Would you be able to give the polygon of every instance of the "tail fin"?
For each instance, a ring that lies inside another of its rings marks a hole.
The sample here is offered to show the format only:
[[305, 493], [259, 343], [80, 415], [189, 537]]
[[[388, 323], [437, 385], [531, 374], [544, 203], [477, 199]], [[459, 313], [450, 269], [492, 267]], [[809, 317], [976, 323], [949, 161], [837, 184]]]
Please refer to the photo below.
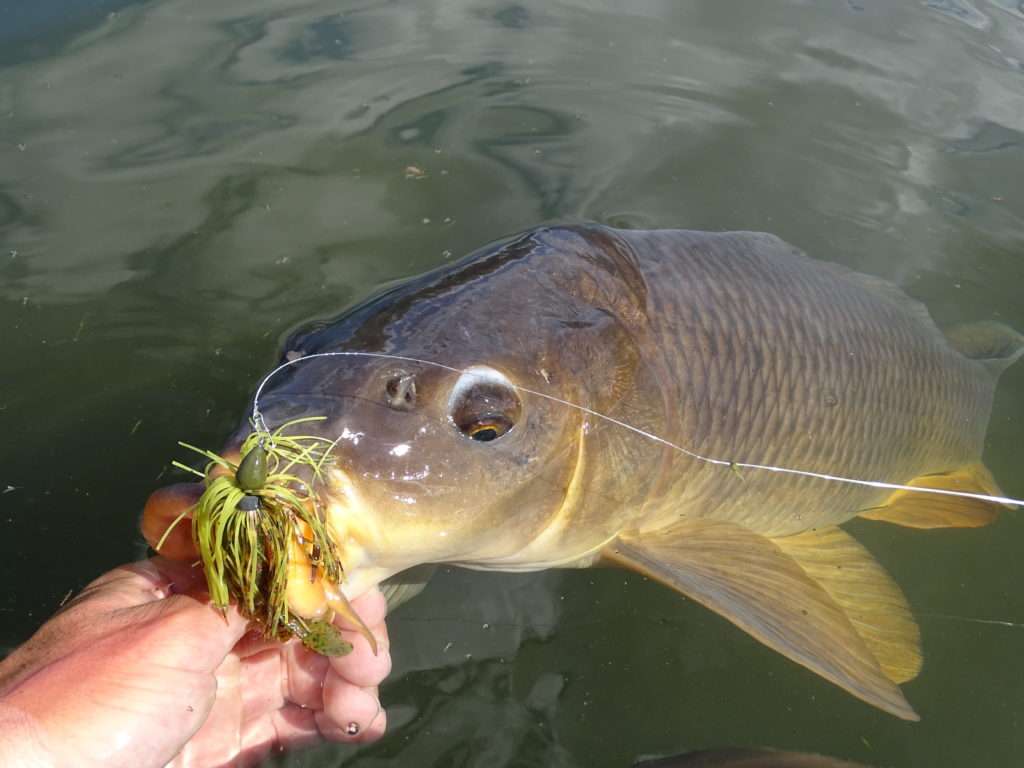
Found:
[[1024, 336], [1004, 324], [992, 321], [982, 321], [957, 326], [944, 330], [945, 335], [951, 346], [969, 358], [981, 362], [997, 376], [1024, 354]]

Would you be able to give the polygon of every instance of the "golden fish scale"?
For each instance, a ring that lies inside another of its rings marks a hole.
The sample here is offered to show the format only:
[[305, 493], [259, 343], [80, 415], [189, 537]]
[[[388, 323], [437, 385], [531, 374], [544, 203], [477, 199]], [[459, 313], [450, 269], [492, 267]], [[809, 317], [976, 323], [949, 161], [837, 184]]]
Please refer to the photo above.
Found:
[[[628, 233], [628, 243], [646, 258], [638, 261], [646, 277], [651, 353], [660, 357], [663, 369], [674, 373], [665, 393], [669, 406], [662, 435], [705, 456], [902, 484], [922, 474], [945, 471], [980, 459], [995, 379], [979, 364], [955, 352], [926, 316], [890, 288], [870, 286], [861, 276], [809, 259], [774, 237], [756, 234], [701, 235], [687, 239], [684, 233]], [[658, 498], [650, 500], [646, 527], [683, 515], [729, 520], [768, 535], [783, 535], [846, 520], [885, 499], [888, 492], [846, 484], [753, 470], [737, 473], [678, 455], [665, 468], [669, 475]]]

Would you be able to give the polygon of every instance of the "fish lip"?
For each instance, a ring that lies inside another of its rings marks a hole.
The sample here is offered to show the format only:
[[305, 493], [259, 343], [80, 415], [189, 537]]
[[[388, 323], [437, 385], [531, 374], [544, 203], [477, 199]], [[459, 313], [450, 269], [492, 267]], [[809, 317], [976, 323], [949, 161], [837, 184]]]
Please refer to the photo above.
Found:
[[348, 530], [353, 514], [353, 506], [345, 489], [346, 485], [351, 485], [351, 479], [335, 462], [325, 468], [319, 480], [312, 488], [317, 497], [318, 503], [326, 525], [333, 539], [339, 557], [347, 571], [347, 562], [350, 558], [345, 557], [346, 544], [352, 533]]
[[360, 492], [357, 480], [335, 464], [326, 470], [324, 481], [320, 488], [325, 516], [325, 525], [335, 543], [337, 555], [343, 566], [343, 579], [336, 587], [350, 599], [354, 599], [402, 568], [393, 568], [394, 563], [380, 561], [377, 556], [383, 551], [391, 552], [385, 535]]

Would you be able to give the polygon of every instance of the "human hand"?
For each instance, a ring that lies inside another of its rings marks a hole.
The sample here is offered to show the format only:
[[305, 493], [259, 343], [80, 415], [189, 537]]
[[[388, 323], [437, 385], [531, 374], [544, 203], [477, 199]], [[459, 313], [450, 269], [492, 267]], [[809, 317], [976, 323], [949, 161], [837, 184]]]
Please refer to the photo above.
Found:
[[380, 648], [377, 657], [354, 627], [341, 625], [354, 650], [347, 656], [329, 659], [312, 653], [297, 642], [268, 642], [247, 631], [247, 622], [232, 609], [225, 618], [205, 599], [202, 569], [157, 557], [115, 569], [96, 580], [0, 665], [0, 762], [5, 766], [62, 766], [120, 768], [229, 766], [252, 765], [272, 749], [303, 743], [320, 736], [339, 741], [371, 741], [383, 735], [387, 718], [379, 703], [377, 687], [390, 671], [384, 598], [375, 590], [352, 603], [376, 637]]

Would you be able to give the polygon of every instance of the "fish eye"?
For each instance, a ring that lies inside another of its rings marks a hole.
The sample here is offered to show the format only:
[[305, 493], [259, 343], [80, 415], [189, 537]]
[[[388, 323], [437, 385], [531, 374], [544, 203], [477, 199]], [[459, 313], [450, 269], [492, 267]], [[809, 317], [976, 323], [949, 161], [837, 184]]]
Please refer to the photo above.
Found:
[[513, 429], [521, 414], [521, 403], [513, 385], [501, 374], [493, 369], [478, 367], [466, 371], [455, 384], [449, 402], [449, 415], [452, 422], [463, 435], [477, 442], [491, 442], [500, 438]]
[[509, 431], [513, 425], [511, 421], [500, 414], [487, 414], [483, 418], [472, 421], [464, 426], [460, 426], [460, 430], [468, 437], [479, 442], [487, 442], [497, 439]]

